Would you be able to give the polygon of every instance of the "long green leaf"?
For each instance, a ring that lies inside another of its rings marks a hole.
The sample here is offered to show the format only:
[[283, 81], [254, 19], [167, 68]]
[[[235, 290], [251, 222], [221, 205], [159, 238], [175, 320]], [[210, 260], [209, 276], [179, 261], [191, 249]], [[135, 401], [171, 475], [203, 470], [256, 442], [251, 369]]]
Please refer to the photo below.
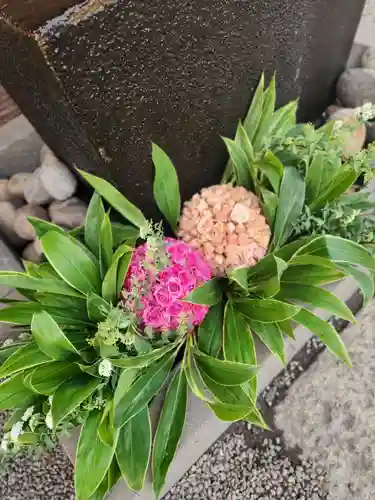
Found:
[[35, 395], [33, 392], [24, 385], [24, 373], [20, 373], [12, 377], [1, 383], [0, 384], [0, 409], [2, 410], [28, 406], [30, 402], [34, 399]]
[[289, 300], [296, 301], [299, 303], [304, 303], [319, 308], [324, 309], [337, 316], [352, 322], [355, 322], [355, 318], [349, 308], [337, 297], [332, 293], [319, 287], [307, 284], [295, 283], [286, 283], [282, 282], [281, 290], [278, 296], [283, 300]]
[[272, 254], [269, 254], [258, 262], [255, 266], [249, 269], [248, 274], [248, 288], [251, 293], [260, 297], [269, 298], [274, 296], [279, 291], [281, 278], [288, 266], [286, 262]]
[[232, 405], [225, 403], [214, 402], [216, 403], [210, 403], [209, 405], [215, 414], [218, 419], [227, 422], [233, 422], [241, 420], [248, 415], [250, 409], [249, 406]]
[[278, 196], [274, 192], [270, 191], [263, 187], [260, 187], [260, 191], [262, 195], [263, 201], [261, 204], [263, 212], [272, 231], [273, 230], [276, 217], [279, 200]]
[[264, 74], [262, 73], [259, 83], [256, 89], [249, 109], [244, 122], [244, 127], [249, 137], [251, 142], [254, 138], [260, 122], [263, 110], [264, 79]]
[[284, 136], [292, 127], [296, 125], [296, 116], [298, 105], [298, 100], [290, 102], [284, 106], [278, 109], [273, 115], [271, 123], [268, 132], [269, 136], [276, 138], [277, 137]]
[[28, 274], [9, 271], [0, 271], [0, 285], [5, 285], [11, 288], [16, 288], [28, 290], [33, 290], [41, 292], [45, 292], [55, 294], [59, 294], [81, 298], [82, 294], [77, 291], [62, 280], [58, 278], [37, 278], [26, 275]]
[[303, 255], [307, 254], [314, 255], [330, 259], [335, 262], [341, 263], [345, 263], [353, 265], [359, 265], [371, 271], [375, 272], [375, 257], [371, 255], [369, 251], [362, 246], [356, 243], [336, 236], [324, 235], [315, 239], [299, 249], [295, 255]]
[[264, 153], [262, 159], [258, 161], [256, 165], [262, 173], [263, 172], [268, 179], [276, 195], [279, 193], [281, 181], [283, 177], [284, 171], [283, 165], [279, 159], [272, 153], [273, 152], [269, 150]]
[[177, 174], [173, 164], [165, 152], [160, 147], [155, 144], [152, 144], [152, 158], [155, 169], [155, 178], [153, 187], [155, 200], [158, 207], [174, 231], [176, 231], [180, 215], [181, 207], [181, 199]]
[[358, 176], [358, 174], [354, 168], [350, 167], [342, 167], [336, 175], [329, 186], [321, 193], [318, 198], [313, 199], [309, 205], [312, 211], [322, 208], [329, 202], [338, 198], [342, 194], [346, 192], [350, 186], [354, 183]]
[[284, 339], [280, 329], [276, 323], [264, 323], [251, 320], [247, 320], [250, 327], [257, 335], [264, 344], [268, 347], [270, 351], [278, 357], [285, 366], [286, 363], [286, 359], [284, 343]]
[[112, 260], [113, 240], [111, 223], [108, 212], [104, 217], [100, 230], [100, 238], [99, 257], [101, 275], [102, 279], [109, 268]]
[[253, 405], [253, 403], [243, 388], [245, 386], [225, 386], [214, 381], [209, 377], [202, 371], [200, 374], [204, 383], [212, 394], [217, 400], [217, 402], [226, 404], [242, 406], [247, 406], [249, 410]]
[[249, 163], [246, 155], [244, 151], [241, 146], [231, 139], [223, 137], [223, 141], [224, 141], [230, 156], [230, 159], [234, 166], [236, 178], [238, 185], [248, 188], [251, 186], [251, 181], [249, 167]]
[[301, 309], [301, 311], [293, 318], [296, 322], [301, 324], [310, 330], [326, 345], [328, 349], [340, 359], [344, 361], [349, 366], [351, 366], [350, 359], [346, 348], [339, 335], [332, 325], [305, 309]]
[[346, 273], [354, 278], [357, 282], [362, 292], [363, 297], [365, 305], [373, 298], [374, 294], [374, 279], [367, 273], [349, 264], [341, 263], [337, 265], [341, 269]]
[[204, 305], [211, 306], [216, 304], [220, 301], [221, 297], [221, 291], [218, 278], [213, 278], [202, 285], [196, 288], [192, 291], [183, 299], [184, 301], [200, 305]]
[[300, 175], [296, 169], [290, 167], [285, 169], [280, 188], [279, 202], [274, 227], [273, 246], [276, 250], [285, 243], [293, 231], [294, 225], [301, 213], [304, 204], [305, 190], [305, 185]]
[[21, 347], [8, 358], [5, 362], [0, 368], [0, 378], [12, 375], [18, 372], [26, 370], [33, 367], [47, 363], [51, 361], [50, 357], [40, 350], [35, 343], [31, 343]]
[[305, 246], [310, 242], [314, 240], [320, 238], [316, 236], [304, 237], [292, 242], [285, 245], [272, 253], [276, 256], [287, 262], [289, 262], [299, 250]]
[[193, 354], [200, 371], [202, 371], [215, 382], [223, 385], [232, 386], [240, 385], [247, 381], [254, 376], [255, 376], [258, 370], [258, 366], [254, 366], [236, 362], [219, 360], [219, 359], [208, 356], [197, 349], [193, 349]]
[[187, 402], [187, 383], [184, 370], [181, 367], [174, 375], [168, 389], [164, 402], [162, 411], [156, 432], [154, 442], [152, 462], [153, 488], [154, 494], [158, 498], [165, 483], [166, 476], [171, 463], [176, 453], [179, 442], [181, 437], [185, 422]]
[[43, 311], [34, 314], [31, 326], [33, 336], [39, 348], [51, 358], [57, 360], [64, 360], [72, 355], [80, 356], [80, 353], [68, 339], [53, 318], [46, 312]]
[[31, 302], [17, 301], [12, 303], [0, 310], [0, 322], [3, 322], [21, 325], [29, 325], [34, 313], [43, 309], [42, 305], [38, 303]]
[[136, 356], [129, 356], [115, 359], [111, 359], [112, 364], [121, 368], [141, 368], [147, 366], [153, 362], [158, 360], [170, 352], [178, 347], [178, 344], [170, 344], [163, 347], [154, 350], [148, 353], [144, 354], [140, 354]]
[[188, 338], [188, 344], [186, 350], [183, 366], [185, 373], [186, 379], [191, 390], [195, 396], [203, 401], [208, 402], [214, 402], [215, 398], [209, 391], [204, 384], [202, 378], [201, 373], [199, 369], [195, 358], [193, 353], [193, 349], [190, 341]]
[[102, 225], [105, 216], [104, 207], [100, 195], [96, 192], [94, 192], [89, 204], [87, 213], [85, 221], [85, 228], [84, 233], [85, 243], [88, 248], [94, 253], [98, 259], [100, 255], [100, 233]]
[[161, 359], [155, 362], [146, 368], [144, 372], [131, 386], [125, 393], [119, 394], [116, 388], [115, 399], [114, 423], [116, 428], [120, 428], [124, 425], [134, 416], [142, 410], [159, 391], [166, 381], [172, 367], [176, 353], [172, 352]]
[[301, 308], [273, 299], [243, 299], [235, 302], [235, 306], [245, 317], [254, 321], [257, 321], [265, 323], [272, 323], [286, 320], [293, 317]]
[[97, 411], [92, 411], [88, 414], [81, 431], [77, 449], [75, 468], [75, 487], [77, 500], [88, 500], [102, 482], [109, 468], [113, 458], [114, 452], [114, 448], [103, 444], [98, 435], [98, 429], [101, 419], [101, 412]]
[[[104, 278], [102, 285], [102, 297], [108, 302], [115, 304], [118, 302], [120, 292], [122, 287], [119, 290], [119, 272], [124, 273], [124, 279], [131, 260], [133, 250], [126, 245], [121, 245], [123, 246], [119, 247], [113, 256], [111, 265], [108, 270]], [[126, 264], [126, 271], [124, 265], [124, 264]]]
[[56, 428], [60, 422], [64, 419], [73, 411], [87, 398], [96, 390], [101, 383], [101, 379], [95, 378], [85, 374], [80, 375], [82, 376], [77, 376], [73, 379], [65, 382], [60, 386], [54, 394], [52, 400], [52, 407], [53, 427]]
[[220, 301], [219, 303], [211, 307], [203, 321], [199, 326], [197, 335], [198, 339], [198, 345], [201, 351], [208, 355], [216, 357], [219, 353], [222, 343], [223, 317], [223, 303]]
[[152, 437], [150, 417], [148, 407], [145, 407], [136, 415], [127, 422], [120, 430], [115, 453], [122, 475], [130, 488], [134, 491], [140, 491], [143, 487], [149, 463], [151, 453]]
[[95, 322], [99, 322], [104, 321], [111, 309], [110, 304], [101, 297], [91, 292], [87, 296], [87, 309], [89, 318]]
[[260, 151], [267, 139], [269, 140], [268, 132], [271, 125], [274, 112], [275, 108], [276, 98], [275, 74], [271, 80], [269, 86], [263, 95], [263, 107], [261, 116], [257, 130], [253, 142], [254, 150], [255, 152]]
[[125, 242], [134, 242], [138, 239], [140, 234], [139, 229], [135, 227], [130, 225], [126, 225], [119, 223], [113, 222], [112, 225], [113, 244], [114, 248], [118, 248], [118, 246]]
[[147, 220], [139, 209], [128, 200], [114, 187], [108, 182], [98, 177], [83, 171], [79, 170], [78, 171], [81, 175], [111, 206], [125, 218], [141, 229], [147, 225]]
[[66, 236], [55, 232], [48, 232], [41, 239], [43, 250], [47, 258], [59, 275], [72, 287], [85, 294], [91, 291], [95, 293], [99, 292], [101, 286], [99, 270], [83, 250]]
[[326, 154], [321, 151], [317, 151], [314, 155], [313, 159], [308, 168], [307, 171], [305, 183], [306, 183], [306, 202], [309, 204], [318, 198], [327, 181], [325, 174], [326, 164], [325, 160]]
[[225, 360], [252, 365], [256, 365], [255, 347], [252, 335], [245, 319], [236, 309], [234, 304], [229, 301], [226, 306], [225, 313], [223, 348], [224, 356]]
[[45, 395], [52, 395], [62, 383], [80, 373], [79, 366], [75, 363], [57, 361], [38, 367], [33, 371], [30, 379], [30, 383], [34, 390], [39, 393]]
[[123, 256], [119, 258], [118, 264], [117, 279], [117, 283], [116, 296], [119, 297], [122, 290], [124, 286], [124, 282], [128, 272], [129, 266], [131, 262], [132, 258], [132, 252], [128, 252], [123, 255]]

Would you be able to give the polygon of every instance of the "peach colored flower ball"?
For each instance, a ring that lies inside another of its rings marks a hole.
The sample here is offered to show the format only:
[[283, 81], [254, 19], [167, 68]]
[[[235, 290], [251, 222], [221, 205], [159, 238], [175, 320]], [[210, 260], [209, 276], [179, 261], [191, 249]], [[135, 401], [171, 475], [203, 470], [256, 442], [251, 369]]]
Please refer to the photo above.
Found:
[[242, 187], [234, 187], [229, 184], [224, 184], [202, 189], [200, 193], [193, 196], [191, 200], [185, 203], [180, 220], [178, 236], [195, 248], [202, 252], [206, 261], [210, 263], [214, 275], [222, 276], [232, 269], [245, 266], [254, 266], [259, 260], [265, 256], [271, 237], [271, 232], [266, 220], [262, 214], [259, 201], [255, 194]]

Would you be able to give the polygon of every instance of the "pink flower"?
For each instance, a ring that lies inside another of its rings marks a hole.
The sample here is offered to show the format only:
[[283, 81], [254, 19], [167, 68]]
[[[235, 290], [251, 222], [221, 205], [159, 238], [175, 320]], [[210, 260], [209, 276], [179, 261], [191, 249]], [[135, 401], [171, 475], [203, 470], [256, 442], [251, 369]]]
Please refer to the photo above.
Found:
[[135, 304], [124, 292], [131, 292], [134, 288], [134, 282], [138, 285], [141, 295], [138, 310], [135, 311], [138, 318], [141, 318], [141, 327], [149, 326], [156, 331], [163, 331], [176, 329], [182, 321], [191, 329], [202, 321], [208, 311], [207, 307], [188, 303], [181, 300], [193, 289], [211, 279], [212, 275], [210, 267], [204, 259], [200, 252], [196, 251], [192, 246], [182, 241], [169, 238], [164, 238], [165, 249], [170, 262], [165, 268], [158, 272], [153, 271], [153, 262], [146, 262], [146, 244], [136, 248], [124, 282], [124, 290], [121, 296], [127, 308], [131, 305], [134, 312]]

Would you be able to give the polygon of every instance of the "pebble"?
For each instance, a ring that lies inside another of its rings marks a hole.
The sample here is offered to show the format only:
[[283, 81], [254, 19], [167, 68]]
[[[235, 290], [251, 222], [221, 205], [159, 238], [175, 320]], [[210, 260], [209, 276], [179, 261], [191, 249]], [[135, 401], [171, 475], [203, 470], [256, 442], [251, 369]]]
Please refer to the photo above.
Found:
[[56, 201], [52, 202], [48, 209], [50, 218], [55, 224], [64, 226], [68, 228], [72, 229], [84, 224], [85, 218], [87, 211], [87, 205], [79, 199], [74, 197], [62, 202]]
[[8, 179], [0, 179], [0, 201], [8, 201], [12, 198], [8, 190], [8, 183], [9, 183]]
[[28, 178], [29, 179], [32, 175], [33, 174], [20, 172], [21, 173], [17, 173], [10, 177], [7, 188], [9, 193], [14, 197], [19, 198], [23, 198], [24, 196], [25, 184]]
[[344, 141], [344, 156], [349, 157], [354, 156], [362, 150], [365, 144], [366, 138], [366, 126], [357, 119], [355, 115], [355, 110], [351, 108], [339, 108], [330, 116], [330, 120], [341, 121], [345, 124], [346, 128], [343, 129], [342, 134]]
[[375, 70], [367, 69], [355, 68], [346, 70], [340, 77], [337, 86], [337, 95], [339, 100], [343, 106], [353, 108], [361, 106], [366, 102], [371, 102], [375, 105]]
[[25, 205], [17, 210], [15, 215], [14, 224], [14, 229], [17, 234], [22, 238], [26, 240], [34, 240], [36, 237], [36, 233], [32, 225], [28, 220], [27, 217], [30, 216], [36, 217], [44, 220], [48, 220], [48, 216], [47, 211], [43, 208], [39, 206], [35, 205]]
[[368, 47], [364, 52], [362, 56], [362, 60], [361, 60], [363, 68], [368, 69], [375, 70], [375, 47]]
[[12, 203], [8, 201], [0, 201], [0, 232], [4, 234], [9, 241], [15, 248], [19, 248], [25, 244], [25, 240], [18, 235], [17, 234], [14, 229], [14, 222], [16, 215], [16, 209]]
[[42, 160], [41, 171], [41, 175], [40, 173], [42, 183], [47, 192], [56, 200], [63, 201], [73, 196], [74, 193], [77, 187], [77, 180], [76, 178], [66, 165], [59, 160], [50, 149], [45, 146], [43, 146], [41, 156]]
[[27, 261], [29, 261], [37, 264], [41, 262], [43, 255], [43, 251], [40, 240], [38, 239], [37, 239], [27, 245], [24, 250], [22, 254], [22, 258]]
[[42, 182], [41, 177], [41, 167], [38, 167], [33, 173], [26, 181], [24, 187], [24, 197], [27, 203], [35, 205], [42, 205], [47, 204], [51, 202], [53, 198], [52, 197], [45, 188]]

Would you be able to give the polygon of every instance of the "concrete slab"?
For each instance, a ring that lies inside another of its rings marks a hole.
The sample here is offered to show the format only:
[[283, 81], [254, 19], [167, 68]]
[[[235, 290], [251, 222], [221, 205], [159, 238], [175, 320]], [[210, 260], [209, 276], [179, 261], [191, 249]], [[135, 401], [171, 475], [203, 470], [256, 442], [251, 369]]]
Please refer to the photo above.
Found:
[[367, 0], [364, 10], [355, 38], [355, 43], [363, 45], [371, 46], [375, 46], [375, 0]]

